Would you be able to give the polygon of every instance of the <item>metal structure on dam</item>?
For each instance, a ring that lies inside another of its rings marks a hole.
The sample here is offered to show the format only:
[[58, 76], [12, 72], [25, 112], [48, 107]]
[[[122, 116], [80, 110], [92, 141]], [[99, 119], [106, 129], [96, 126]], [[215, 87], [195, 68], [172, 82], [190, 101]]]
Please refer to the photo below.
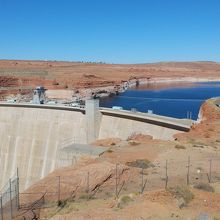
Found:
[[140, 133], [150, 135], [154, 138], [166, 140], [173, 139], [173, 135], [180, 132], [184, 132], [189, 130], [193, 122], [192, 120], [184, 119], [176, 119], [152, 114], [102, 108], [99, 108], [99, 100], [87, 100], [85, 108], [75, 108], [67, 106], [51, 105], [43, 105], [11, 103], [0, 103], [0, 136], [1, 140], [0, 147], [0, 170], [2, 174], [0, 181], [0, 187], [4, 185], [15, 171], [19, 167], [21, 191], [25, 189], [57, 168], [64, 166], [72, 165], [79, 158], [83, 155], [92, 156], [98, 156], [104, 149], [93, 147], [93, 154], [86, 145], [93, 142], [94, 140], [112, 137], [117, 137], [126, 140], [131, 134]]

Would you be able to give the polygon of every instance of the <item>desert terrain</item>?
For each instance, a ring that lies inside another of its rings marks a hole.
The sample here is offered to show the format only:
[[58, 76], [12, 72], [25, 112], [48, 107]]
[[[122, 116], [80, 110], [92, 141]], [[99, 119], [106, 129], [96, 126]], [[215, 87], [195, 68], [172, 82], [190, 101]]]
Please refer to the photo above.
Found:
[[29, 100], [31, 96], [33, 88], [40, 85], [48, 89], [48, 97], [52, 99], [66, 99], [70, 100], [74, 97], [78, 96], [83, 97], [88, 96], [95, 92], [96, 93], [104, 90], [108, 92], [113, 91], [127, 82], [135, 83], [136, 79], [146, 83], [163, 82], [180, 82], [185, 81], [189, 82], [198, 81], [220, 80], [220, 63], [212, 62], [165, 62], [150, 64], [113, 64], [95, 63], [73, 62], [45, 61], [33, 61], [11, 60], [0, 60], [0, 98], [3, 99], [14, 97], [18, 100], [23, 99]]
[[[93, 143], [94, 147], [99, 146], [107, 147], [107, 151], [97, 158], [83, 158], [74, 166], [67, 167], [56, 170], [20, 194], [20, 200], [21, 208], [13, 218], [17, 220], [23, 219], [66, 220], [85, 220], [90, 219], [99, 220], [156, 219], [196, 219], [200, 216], [207, 216], [211, 219], [220, 219], [220, 109], [216, 104], [220, 103], [220, 99], [210, 99], [203, 104], [200, 111], [200, 123], [194, 124], [189, 132], [177, 134], [174, 141], [165, 141], [154, 139], [150, 136], [139, 134], [133, 134], [128, 139], [123, 140], [113, 137], [103, 140], [98, 140]], [[1, 88], [0, 95], [2, 100], [13, 98], [23, 101], [31, 100], [33, 88], [40, 85], [44, 86], [47, 90], [47, 95], [51, 99], [71, 100], [75, 97], [88, 97], [94, 92], [105, 91], [109, 92], [123, 86], [126, 81], [134, 84], [138, 80], [142, 83], [152, 84], [155, 89], [160, 88], [160, 82], [180, 82], [211, 81], [220, 80], [220, 63], [210, 62], [201, 62], [181, 63], [173, 62], [165, 63], [128, 65], [95, 63], [44, 61], [32, 61], [0, 60], [0, 82]]]

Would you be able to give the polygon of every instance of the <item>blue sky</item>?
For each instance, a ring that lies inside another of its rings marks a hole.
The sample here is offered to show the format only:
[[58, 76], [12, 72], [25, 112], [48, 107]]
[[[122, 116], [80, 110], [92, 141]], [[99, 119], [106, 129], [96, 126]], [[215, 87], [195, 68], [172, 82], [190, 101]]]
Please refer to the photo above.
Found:
[[28, 59], [82, 61], [101, 61], [109, 63], [144, 63], [164, 61], [190, 61], [205, 60], [220, 61], [220, 0], [0, 0], [0, 59]]

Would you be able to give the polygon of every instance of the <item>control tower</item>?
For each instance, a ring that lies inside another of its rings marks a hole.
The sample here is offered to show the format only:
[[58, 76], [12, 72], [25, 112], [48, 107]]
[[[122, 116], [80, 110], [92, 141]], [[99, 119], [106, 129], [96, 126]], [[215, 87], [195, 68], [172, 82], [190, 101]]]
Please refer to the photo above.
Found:
[[33, 92], [33, 103], [36, 104], [44, 104], [46, 99], [45, 97], [45, 93], [46, 89], [42, 86], [39, 86], [35, 88]]

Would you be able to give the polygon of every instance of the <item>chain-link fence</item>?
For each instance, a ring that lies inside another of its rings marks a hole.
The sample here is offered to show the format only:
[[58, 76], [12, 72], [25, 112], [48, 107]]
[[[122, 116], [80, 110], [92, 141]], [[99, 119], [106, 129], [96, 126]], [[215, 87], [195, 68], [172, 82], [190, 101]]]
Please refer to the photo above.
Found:
[[77, 200], [96, 198], [104, 199], [112, 196], [116, 198], [123, 194], [127, 194], [132, 193], [136, 194], [154, 190], [163, 189], [180, 185], [195, 185], [200, 183], [211, 184], [220, 181], [220, 161], [216, 160], [190, 161], [190, 157], [186, 159], [178, 162], [166, 161], [155, 164], [148, 164], [147, 167], [142, 167], [137, 164], [138, 170], [133, 167], [126, 166], [119, 164], [112, 165], [112, 169], [107, 172], [103, 172], [101, 176], [96, 175], [98, 171], [94, 170], [90, 172], [80, 172], [80, 178], [71, 175], [67, 176], [63, 175], [62, 176], [50, 177], [49, 181], [37, 184], [37, 187], [34, 193], [20, 193], [21, 203], [31, 203], [44, 194], [45, 207], [53, 206], [55, 203], [59, 204], [66, 200], [79, 201]]
[[220, 181], [220, 161], [217, 159], [209, 159], [198, 161], [193, 160], [189, 157], [184, 160], [176, 162], [171, 160], [162, 162], [156, 162], [153, 164], [146, 162], [145, 164], [136, 162], [127, 166], [120, 164], [112, 164], [106, 169], [98, 170], [90, 169], [89, 172], [85, 168], [82, 172], [77, 170], [78, 174], [69, 172], [63, 174], [59, 176], [50, 176], [39, 182], [29, 190], [19, 194], [19, 178], [17, 177], [10, 180], [3, 190], [0, 198], [0, 220], [15, 219], [38, 219], [41, 208], [49, 208], [57, 206], [64, 206], [69, 201], [79, 202], [92, 199], [106, 199], [114, 197], [116, 199], [123, 195], [130, 194], [140, 194], [148, 191], [166, 189], [172, 187], [183, 185], [190, 185], [196, 186], [196, 184], [212, 184]]
[[17, 174], [12, 177], [14, 178], [9, 179], [8, 183], [2, 188], [0, 196], [0, 220], [14, 219], [13, 218], [19, 209], [19, 178]]

